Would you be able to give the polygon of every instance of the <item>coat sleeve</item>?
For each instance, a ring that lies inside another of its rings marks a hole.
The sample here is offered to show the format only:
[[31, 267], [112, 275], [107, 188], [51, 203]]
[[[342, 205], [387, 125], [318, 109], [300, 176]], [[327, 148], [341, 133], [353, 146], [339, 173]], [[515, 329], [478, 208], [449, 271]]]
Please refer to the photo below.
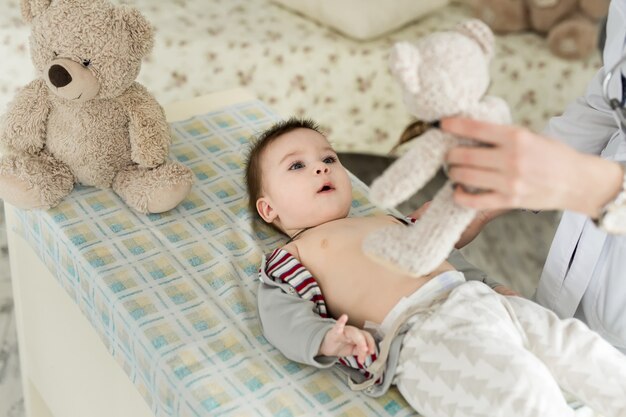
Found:
[[321, 368], [329, 368], [337, 362], [337, 357], [318, 356], [319, 349], [325, 335], [335, 325], [335, 320], [330, 318], [323, 318], [314, 312], [314, 306], [313, 302], [283, 292], [280, 288], [261, 283], [258, 292], [258, 309], [264, 335], [266, 339], [290, 360]]
[[619, 127], [612, 111], [604, 99], [602, 93], [602, 81], [605, 71], [601, 69], [592, 80], [587, 89], [586, 94], [580, 97], [568, 106], [562, 115], [552, 118], [544, 132], [548, 136], [563, 142], [584, 153], [596, 155], [600, 154], [614, 135], [619, 132]]

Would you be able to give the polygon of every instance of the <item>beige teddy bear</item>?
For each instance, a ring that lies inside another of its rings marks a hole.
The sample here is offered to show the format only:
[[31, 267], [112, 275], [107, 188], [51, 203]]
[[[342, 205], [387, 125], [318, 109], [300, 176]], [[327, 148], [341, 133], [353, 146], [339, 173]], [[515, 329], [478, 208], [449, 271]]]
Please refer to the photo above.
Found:
[[149, 53], [153, 44], [153, 29], [137, 10], [124, 6], [115, 6], [103, 0], [22, 0], [22, 15], [32, 26], [30, 38], [31, 57], [37, 72], [37, 78], [19, 91], [9, 106], [0, 130], [0, 141], [5, 154], [0, 161], [0, 198], [22, 208], [49, 208], [55, 206], [72, 190], [75, 183], [113, 189], [128, 205], [142, 213], [167, 211], [182, 201], [190, 190], [193, 180], [192, 171], [179, 163], [167, 161], [171, 138], [162, 108], [145, 88], [135, 81], [143, 57]]
[[[460, 24], [454, 31], [436, 32], [421, 39], [415, 44], [403, 42], [395, 45], [390, 56], [390, 65], [392, 73], [402, 87], [405, 105], [412, 115], [425, 122], [434, 123], [445, 117], [456, 115], [503, 124], [510, 123], [511, 119], [507, 104], [499, 98], [484, 95], [490, 83], [489, 63], [493, 53], [494, 38], [490, 29], [479, 20], [470, 20]], [[368, 235], [363, 246], [365, 252], [384, 263], [395, 266], [418, 277], [431, 272], [446, 259], [463, 232], [476, 215], [475, 210], [457, 205], [453, 200], [453, 183], [447, 181], [423, 215], [413, 226], [395, 225]], [[370, 195], [372, 201], [386, 208], [392, 207], [405, 200], [420, 189], [442, 167], [447, 151], [458, 144], [475, 145], [474, 141], [457, 137], [433, 127], [413, 142], [411, 148], [372, 183]]]
[[549, 48], [557, 56], [568, 59], [576, 59], [588, 57], [597, 47], [599, 31], [599, 22], [607, 15], [610, 0], [469, 0], [475, 11], [476, 16], [484, 21], [497, 33], [505, 33], [532, 30], [546, 36]]

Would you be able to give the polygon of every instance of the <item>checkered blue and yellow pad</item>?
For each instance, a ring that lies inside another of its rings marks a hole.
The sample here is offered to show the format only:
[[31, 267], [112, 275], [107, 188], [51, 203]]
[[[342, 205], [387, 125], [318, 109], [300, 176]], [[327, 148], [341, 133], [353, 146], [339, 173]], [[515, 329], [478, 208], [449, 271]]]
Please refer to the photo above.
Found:
[[[132, 380], [157, 416], [306, 416], [406, 416], [415, 414], [395, 389], [375, 400], [349, 390], [342, 375], [335, 371], [321, 371], [289, 361], [263, 338], [256, 309], [257, 272], [261, 256], [283, 242], [283, 238], [269, 228], [254, 222], [248, 209], [242, 166], [250, 137], [273, 123], [278, 117], [259, 101], [251, 101], [171, 124], [174, 141], [171, 150], [172, 157], [189, 166], [194, 172], [196, 181], [190, 196], [175, 209], [165, 214], [146, 216], [133, 212], [111, 191], [80, 186], [57, 207], [48, 211], [19, 212], [19, 230], [90, 321], [110, 352]], [[375, 210], [365, 197], [365, 186], [354, 178], [353, 214], [366, 214]]]

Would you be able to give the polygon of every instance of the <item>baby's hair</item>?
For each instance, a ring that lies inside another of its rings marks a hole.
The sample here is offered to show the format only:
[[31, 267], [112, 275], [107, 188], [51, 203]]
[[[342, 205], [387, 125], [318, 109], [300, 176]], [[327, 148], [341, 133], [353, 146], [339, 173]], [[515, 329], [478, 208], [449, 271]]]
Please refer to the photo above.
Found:
[[245, 177], [249, 199], [249, 207], [252, 213], [257, 213], [256, 206], [256, 202], [261, 195], [262, 187], [261, 157], [264, 150], [275, 140], [281, 136], [294, 130], [302, 128], [313, 130], [323, 135], [320, 128], [313, 120], [301, 118], [292, 117], [286, 120], [279, 121], [266, 130], [262, 132], [252, 141], [246, 161], [246, 166]]

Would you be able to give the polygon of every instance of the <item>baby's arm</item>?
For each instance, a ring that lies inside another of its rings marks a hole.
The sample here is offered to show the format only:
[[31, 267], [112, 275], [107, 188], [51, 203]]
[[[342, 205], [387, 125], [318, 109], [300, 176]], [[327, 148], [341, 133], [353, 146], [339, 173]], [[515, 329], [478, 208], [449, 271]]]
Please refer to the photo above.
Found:
[[330, 356], [356, 356], [359, 363], [363, 364], [367, 356], [374, 354], [376, 350], [376, 345], [372, 335], [368, 332], [353, 326], [347, 325], [348, 316], [344, 313], [336, 322], [332, 329], [327, 332], [323, 340], [319, 350], [319, 355]]
[[375, 343], [371, 334], [353, 326], [345, 326], [348, 318], [345, 314], [337, 320], [321, 317], [313, 311], [313, 303], [293, 295], [286, 294], [280, 288], [263, 284], [259, 286], [258, 300], [258, 308], [264, 335], [270, 343], [291, 360], [320, 368], [329, 368], [337, 362], [338, 357], [357, 356], [360, 363], [364, 363], [367, 356], [375, 354]]
[[302, 299], [295, 295], [286, 294], [278, 287], [260, 284], [258, 294], [258, 309], [264, 335], [269, 342], [291, 360], [320, 368], [328, 368], [336, 363], [337, 357], [320, 356], [320, 347], [325, 336], [334, 326], [336, 322], [333, 318], [323, 318], [314, 312], [314, 304], [310, 301]]
[[493, 286], [493, 290], [498, 293], [502, 295], [509, 296], [517, 296], [521, 297], [522, 295], [516, 291], [509, 288], [503, 285], [498, 285], [494, 287]]

